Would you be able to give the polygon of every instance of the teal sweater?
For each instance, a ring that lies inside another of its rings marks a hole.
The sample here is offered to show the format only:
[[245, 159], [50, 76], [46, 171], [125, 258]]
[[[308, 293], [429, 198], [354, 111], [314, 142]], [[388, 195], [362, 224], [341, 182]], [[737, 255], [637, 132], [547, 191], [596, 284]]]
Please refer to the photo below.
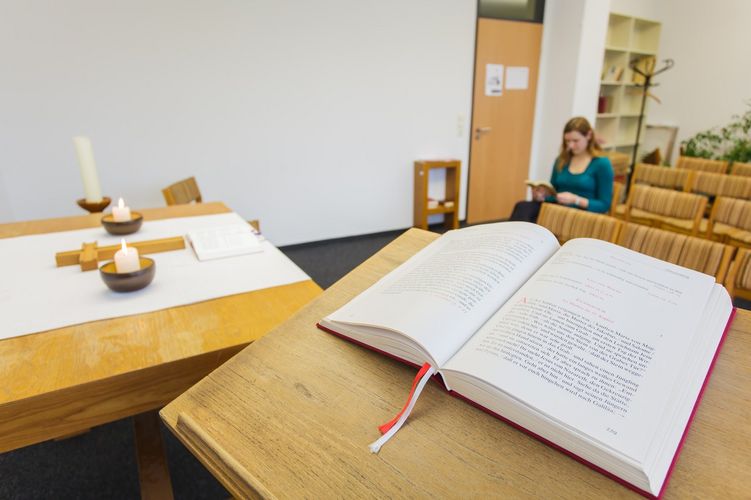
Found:
[[[558, 192], [570, 192], [589, 200], [587, 210], [592, 212], [605, 213], [610, 209], [613, 186], [613, 168], [608, 157], [593, 157], [585, 171], [579, 174], [573, 174], [569, 172], [569, 164], [565, 164], [559, 172], [554, 165], [551, 177], [551, 183]], [[545, 200], [555, 202], [555, 196]]]

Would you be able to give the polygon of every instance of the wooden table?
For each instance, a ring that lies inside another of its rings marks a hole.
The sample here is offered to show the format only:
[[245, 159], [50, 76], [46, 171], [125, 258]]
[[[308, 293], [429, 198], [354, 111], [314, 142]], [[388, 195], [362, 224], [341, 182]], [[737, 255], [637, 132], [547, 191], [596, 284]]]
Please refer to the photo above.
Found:
[[[316, 329], [315, 323], [437, 237], [426, 231], [411, 229], [311, 302], [281, 326], [245, 350], [160, 411], [164, 422], [236, 497], [372, 498], [405, 497], [443, 498], [528, 497], [607, 498], [636, 496], [630, 490], [496, 419], [445, 393], [437, 384], [428, 384], [405, 427], [375, 456], [366, 446], [379, 436], [376, 426], [392, 418], [402, 406], [416, 370]], [[673, 498], [748, 497], [751, 492], [751, 415], [751, 314], [739, 310], [665, 495]]]
[[[95, 426], [160, 408], [252, 342], [286, 319], [322, 291], [312, 280], [291, 284], [148, 313], [87, 323], [0, 341], [0, 452], [6, 451], [83, 431]], [[0, 238], [87, 228], [99, 226], [101, 214], [6, 224], [0, 225]], [[220, 202], [141, 210], [146, 220], [224, 213], [231, 211]], [[136, 419], [136, 434], [144, 436], [137, 442], [142, 459], [152, 460], [160, 454], [147, 431], [158, 431], [158, 417]], [[50, 261], [54, 262], [54, 251], [50, 252]]]

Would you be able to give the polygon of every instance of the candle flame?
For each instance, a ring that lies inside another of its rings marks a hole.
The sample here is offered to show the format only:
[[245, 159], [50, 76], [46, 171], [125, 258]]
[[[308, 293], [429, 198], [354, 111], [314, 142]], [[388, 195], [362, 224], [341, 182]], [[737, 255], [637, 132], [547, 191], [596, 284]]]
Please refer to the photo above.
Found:
[[118, 206], [120, 209], [124, 208], [124, 202], [123, 198], [119, 198], [118, 205]]
[[126, 254], [128, 253], [128, 250], [126, 246], [124, 238], [122, 238], [121, 241], [121, 245], [123, 253]]

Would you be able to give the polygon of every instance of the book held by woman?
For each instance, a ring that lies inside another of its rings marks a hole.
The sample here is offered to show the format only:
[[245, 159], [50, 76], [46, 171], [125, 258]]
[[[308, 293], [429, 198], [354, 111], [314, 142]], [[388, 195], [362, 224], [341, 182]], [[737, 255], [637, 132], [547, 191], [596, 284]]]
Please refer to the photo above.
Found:
[[449, 231], [338, 310], [319, 321], [320, 328], [409, 363], [435, 367], [448, 390], [519, 427], [644, 494], [658, 497], [663, 489], [734, 310], [727, 292], [710, 277], [600, 240], [574, 239], [561, 246], [546, 228], [525, 222], [504, 222]]

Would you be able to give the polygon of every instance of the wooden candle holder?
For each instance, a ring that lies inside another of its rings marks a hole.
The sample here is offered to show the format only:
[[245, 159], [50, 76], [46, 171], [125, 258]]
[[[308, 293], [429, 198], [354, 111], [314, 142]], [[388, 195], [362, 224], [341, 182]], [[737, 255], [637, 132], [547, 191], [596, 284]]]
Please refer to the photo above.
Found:
[[111, 203], [111, 198], [107, 197], [103, 197], [100, 202], [89, 202], [85, 199], [78, 199], [77, 204], [82, 208], [90, 213], [96, 213], [103, 212], [106, 207]]
[[[100, 260], [108, 260], [113, 259], [116, 252], [121, 249], [121, 245], [113, 245], [102, 247], [98, 247], [96, 242], [82, 244], [82, 249], [59, 252], [55, 255], [57, 267], [73, 265], [80, 265], [82, 271], [88, 271], [97, 269]], [[129, 243], [128, 246], [138, 249], [140, 255], [185, 249], [185, 241], [182, 236], [174, 237]]]

